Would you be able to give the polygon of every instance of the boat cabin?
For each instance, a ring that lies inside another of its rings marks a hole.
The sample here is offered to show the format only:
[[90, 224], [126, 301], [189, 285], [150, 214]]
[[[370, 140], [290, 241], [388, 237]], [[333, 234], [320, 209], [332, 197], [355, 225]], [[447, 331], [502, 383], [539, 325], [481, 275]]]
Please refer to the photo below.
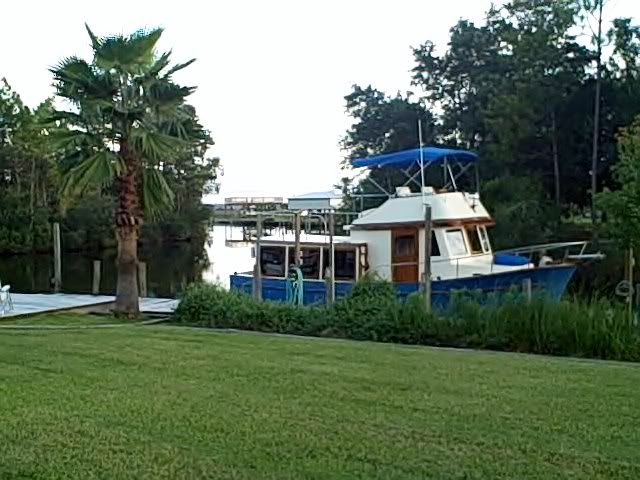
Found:
[[390, 198], [378, 208], [363, 212], [349, 227], [351, 241], [365, 243], [368, 247], [368, 262], [370, 269], [382, 277], [396, 283], [418, 283], [422, 280], [424, 261], [424, 204], [430, 204], [432, 212], [431, 254], [432, 280], [441, 280], [497, 273], [509, 267], [496, 264], [486, 228], [495, 223], [480, 201], [478, 195], [461, 192], [447, 192], [437, 193], [433, 188], [425, 187], [423, 193], [412, 193], [407, 189], [398, 189], [394, 198]]

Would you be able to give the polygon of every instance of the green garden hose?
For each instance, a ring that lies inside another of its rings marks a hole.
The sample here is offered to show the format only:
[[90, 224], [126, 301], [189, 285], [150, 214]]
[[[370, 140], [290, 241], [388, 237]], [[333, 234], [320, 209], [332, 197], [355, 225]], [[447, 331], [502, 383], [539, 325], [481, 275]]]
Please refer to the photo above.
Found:
[[286, 286], [286, 302], [295, 305], [303, 305], [303, 275], [301, 269], [296, 266], [290, 266]]

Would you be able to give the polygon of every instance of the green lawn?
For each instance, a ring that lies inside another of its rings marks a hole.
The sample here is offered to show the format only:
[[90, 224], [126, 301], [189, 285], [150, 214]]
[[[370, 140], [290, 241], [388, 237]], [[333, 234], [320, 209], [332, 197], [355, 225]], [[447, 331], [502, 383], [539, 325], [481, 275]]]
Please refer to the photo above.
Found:
[[0, 479], [97, 478], [335, 479], [339, 478], [386, 479], [586, 478], [640, 478], [640, 365], [504, 354], [451, 351], [343, 341], [303, 339], [226, 333], [162, 326], [68, 331], [0, 331]]

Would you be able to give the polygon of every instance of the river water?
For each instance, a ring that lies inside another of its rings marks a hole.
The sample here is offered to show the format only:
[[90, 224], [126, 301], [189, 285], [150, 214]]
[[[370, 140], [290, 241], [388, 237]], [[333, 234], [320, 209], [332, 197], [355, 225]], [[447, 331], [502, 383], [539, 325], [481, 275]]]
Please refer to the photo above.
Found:
[[[148, 296], [157, 297], [175, 297], [190, 283], [196, 281], [216, 282], [228, 287], [230, 273], [252, 270], [254, 261], [251, 257], [251, 245], [240, 241], [243, 237], [243, 230], [238, 227], [215, 226], [209, 233], [209, 238], [203, 250], [187, 243], [141, 248], [139, 252], [140, 260], [147, 263]], [[101, 260], [101, 275], [100, 294], [115, 294], [116, 284], [115, 249], [94, 254], [82, 253], [64, 253], [62, 260], [62, 292], [75, 293], [92, 293], [93, 260]], [[0, 282], [11, 285], [11, 291], [21, 293], [44, 293], [52, 291], [53, 265], [53, 256], [49, 254], [29, 254], [23, 255], [0, 256]]]

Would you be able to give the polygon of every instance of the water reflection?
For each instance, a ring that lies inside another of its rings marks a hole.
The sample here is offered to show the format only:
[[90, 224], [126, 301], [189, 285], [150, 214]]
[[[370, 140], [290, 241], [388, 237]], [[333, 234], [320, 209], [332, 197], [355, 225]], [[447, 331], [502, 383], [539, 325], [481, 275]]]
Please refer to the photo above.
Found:
[[[253, 263], [250, 244], [239, 242], [246, 233], [239, 227], [216, 226], [211, 231], [207, 244], [202, 249], [188, 243], [142, 248], [140, 252], [140, 260], [147, 262], [147, 273], [148, 295], [159, 297], [174, 297], [182, 291], [188, 283], [199, 280], [220, 283], [228, 288], [229, 282], [229, 275], [235, 272], [251, 270]], [[91, 293], [93, 260], [102, 260], [100, 294], [115, 294], [116, 283], [115, 250], [108, 250], [96, 254], [64, 253], [62, 264], [62, 291], [72, 293]], [[51, 254], [0, 256], [0, 282], [12, 285], [12, 291], [26, 293], [48, 292], [52, 291], [51, 280], [53, 276], [53, 259]]]

